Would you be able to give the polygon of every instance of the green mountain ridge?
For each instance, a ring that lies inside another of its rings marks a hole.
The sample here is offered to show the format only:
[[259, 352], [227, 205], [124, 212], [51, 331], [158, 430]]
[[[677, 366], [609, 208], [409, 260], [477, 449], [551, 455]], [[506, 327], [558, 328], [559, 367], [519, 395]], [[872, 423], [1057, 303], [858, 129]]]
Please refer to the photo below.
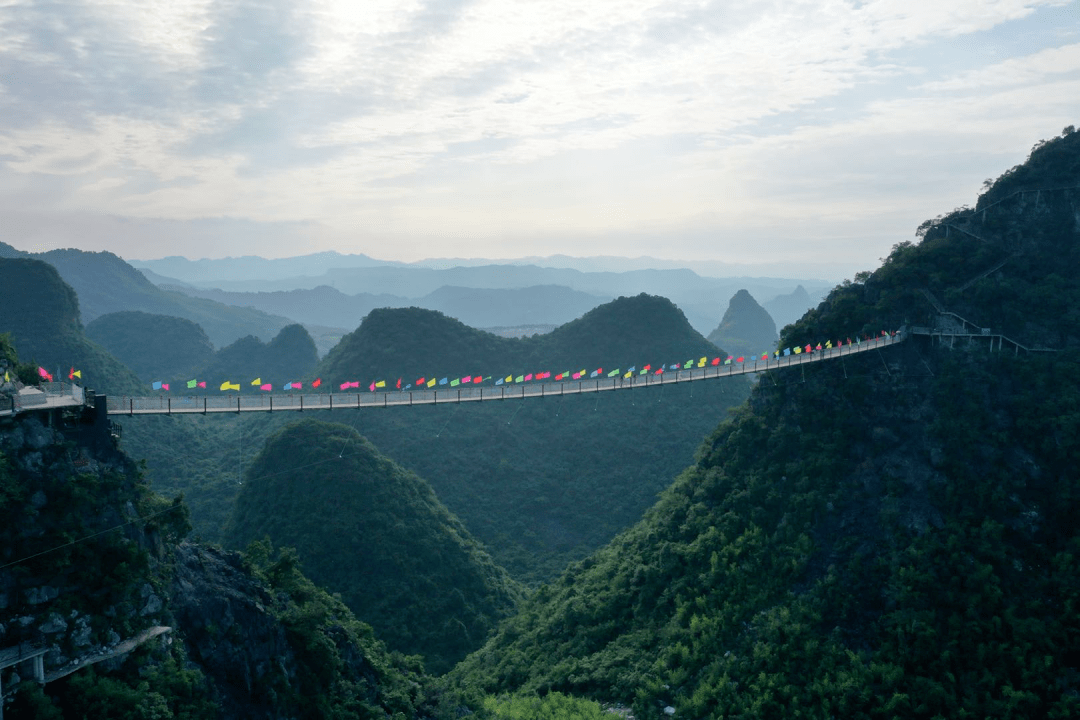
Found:
[[[921, 335], [887, 351], [772, 373], [756, 385], [748, 404], [706, 438], [696, 460], [634, 527], [536, 592], [486, 646], [455, 669], [456, 681], [491, 692], [569, 692], [633, 704], [636, 717], [661, 717], [669, 705], [677, 717], [1056, 717], [1075, 717], [1080, 711], [1079, 653], [1080, 539], [1073, 519], [1080, 505], [1075, 458], [1080, 456], [1080, 370], [1073, 353], [993, 352], [980, 332], [940, 345]], [[907, 323], [955, 330], [922, 291], [941, 299], [948, 310], [1021, 341], [1068, 351], [1079, 343], [1069, 311], [1080, 304], [1078, 276], [1059, 272], [1080, 263], [1080, 230], [1074, 217], [1080, 190], [1060, 188], [1080, 176], [1080, 136], [1069, 129], [1062, 137], [1037, 146], [1026, 163], [1003, 176], [976, 205], [925, 223], [920, 244], [898, 244], [880, 269], [840, 285], [819, 306], [783, 332], [782, 345], [807, 336], [834, 337]]]
[[43, 261], [55, 267], [61, 276], [78, 294], [84, 319], [89, 322], [100, 316], [115, 312], [136, 310], [154, 314], [181, 317], [200, 324], [217, 347], [221, 347], [241, 337], [251, 334], [261, 337], [269, 337], [288, 324], [289, 320], [248, 308], [239, 308], [158, 288], [136, 269], [114, 254], [107, 252], [90, 252], [73, 249], [54, 250], [43, 253], [25, 253], [0, 242], [0, 258], [31, 258]]
[[0, 318], [0, 332], [10, 333], [19, 358], [42, 366], [59, 381], [68, 381], [68, 371], [75, 368], [83, 374], [79, 383], [105, 393], [137, 394], [143, 387], [136, 375], [103, 348], [85, 337], [82, 330], [79, 299], [73, 289], [63, 281], [54, 267], [39, 260], [24, 258], [0, 259], [0, 305], [5, 309]]
[[371, 624], [380, 638], [401, 652], [423, 655], [430, 669], [442, 673], [480, 644], [499, 619], [509, 614], [521, 594], [517, 586], [488, 556], [460, 522], [442, 504], [425, 481], [384, 457], [353, 429], [343, 424], [304, 420], [290, 424], [270, 438], [247, 470], [225, 538], [228, 544], [238, 548], [267, 535], [275, 545], [295, 546], [308, 576], [340, 597], [363, 620]]
[[192, 373], [195, 369], [207, 365], [214, 352], [213, 345], [201, 326], [183, 318], [132, 311], [120, 311], [100, 316], [86, 326], [85, 332], [87, 337], [103, 346], [135, 372], [145, 384], [158, 380], [173, 380]]

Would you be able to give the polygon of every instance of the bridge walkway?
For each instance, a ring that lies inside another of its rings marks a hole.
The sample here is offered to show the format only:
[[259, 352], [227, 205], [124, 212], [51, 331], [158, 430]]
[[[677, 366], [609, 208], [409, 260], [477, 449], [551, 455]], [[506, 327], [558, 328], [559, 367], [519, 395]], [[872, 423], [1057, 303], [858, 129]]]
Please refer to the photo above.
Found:
[[107, 396], [108, 415], [196, 414], [377, 408], [535, 398], [623, 390], [752, 374], [835, 359], [882, 348], [904, 341], [909, 335], [902, 329], [895, 334], [853, 344], [806, 353], [763, 359], [737, 364], [713, 366], [652, 374], [570, 381], [458, 388], [354, 393], [311, 393], [217, 396]]

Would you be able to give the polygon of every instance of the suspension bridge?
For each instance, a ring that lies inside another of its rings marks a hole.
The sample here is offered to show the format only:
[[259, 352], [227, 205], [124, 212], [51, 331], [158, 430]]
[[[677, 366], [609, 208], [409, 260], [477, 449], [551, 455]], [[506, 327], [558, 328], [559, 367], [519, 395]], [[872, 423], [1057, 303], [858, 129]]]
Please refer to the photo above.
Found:
[[[758, 358], [745, 362], [668, 371], [664, 373], [549, 382], [537, 382], [482, 386], [345, 393], [279, 393], [205, 396], [193, 395], [105, 396], [106, 414], [113, 416], [232, 413], [377, 408], [538, 398], [636, 389], [752, 374], [834, 360], [883, 348], [905, 341], [911, 335], [905, 327], [894, 333], [853, 344], [776, 357]], [[36, 389], [26, 388], [12, 396], [8, 408], [0, 408], [0, 418], [24, 412], [95, 404], [90, 393], [79, 386], [67, 383], [44, 383]]]

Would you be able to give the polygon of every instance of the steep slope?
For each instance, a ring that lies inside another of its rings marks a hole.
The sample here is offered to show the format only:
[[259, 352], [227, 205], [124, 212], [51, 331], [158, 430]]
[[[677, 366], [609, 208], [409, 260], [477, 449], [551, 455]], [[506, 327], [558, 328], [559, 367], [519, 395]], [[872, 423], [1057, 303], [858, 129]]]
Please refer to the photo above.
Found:
[[0, 259], [0, 332], [8, 332], [20, 357], [44, 367], [59, 380], [67, 380], [68, 371], [74, 367], [82, 372], [81, 384], [102, 392], [129, 393], [138, 391], [141, 386], [136, 375], [100, 346], [86, 339], [81, 328], [79, 300], [73, 289], [62, 280], [56, 270], [49, 264], [30, 258]]
[[778, 339], [775, 323], [767, 311], [745, 290], [740, 290], [731, 299], [718, 327], [708, 336], [708, 340], [734, 356], [753, 356], [774, 350]]
[[836, 288], [823, 304], [784, 332], [783, 345], [803, 337], [835, 338], [916, 321], [955, 332], [954, 316], [938, 314], [922, 290], [1020, 342], [1048, 344], [1059, 352], [993, 351], [981, 331], [939, 343], [920, 335], [886, 352], [781, 373], [756, 387], [747, 406], [705, 440], [696, 464], [681, 475], [642, 522], [534, 596], [491, 642], [460, 665], [458, 678], [487, 689], [568, 690], [633, 702], [638, 717], [656, 717], [670, 704], [677, 717], [781, 718], [798, 712], [808, 717], [1075, 717], [1080, 709], [1075, 659], [1080, 651], [1079, 533], [1073, 519], [1080, 506], [1075, 457], [1080, 456], [1080, 366], [1070, 352], [1080, 341], [1054, 301], [1073, 308], [1080, 300], [1080, 278], [1057, 270], [1080, 262], [1080, 227], [1074, 211], [1080, 201], [1080, 134], [1038, 145], [1024, 167], [1009, 172], [995, 186], [1021, 178], [1010, 194], [992, 191], [978, 205], [926, 223], [921, 244], [899, 244], [880, 269]]
[[317, 583], [341, 595], [346, 604], [396, 650], [424, 656], [429, 668], [441, 673], [481, 643], [498, 620], [511, 612], [520, 591], [438, 499], [425, 481], [388, 460], [354, 430], [346, 425], [307, 420], [287, 426], [270, 439], [247, 471], [226, 538], [236, 548], [267, 536], [276, 544], [296, 547], [306, 572]]
[[43, 648], [46, 686], [27, 679], [27, 664], [1, 669], [7, 717], [52, 720], [95, 718], [295, 718], [450, 717], [433, 683], [412, 661], [393, 654], [341, 603], [302, 575], [294, 552], [256, 543], [247, 557], [181, 541], [190, 528], [180, 499], [169, 502], [149, 491], [135, 463], [115, 447], [110, 428], [91, 412], [72, 418], [70, 412], [29, 411], [13, 419], [0, 419], [0, 650]]
[[213, 346], [203, 329], [192, 321], [177, 317], [144, 313], [140, 311], [122, 311], [101, 316], [87, 325], [85, 332], [89, 338], [104, 347], [129, 367], [145, 382], [175, 378], [191, 374], [195, 368], [205, 366], [213, 354]]

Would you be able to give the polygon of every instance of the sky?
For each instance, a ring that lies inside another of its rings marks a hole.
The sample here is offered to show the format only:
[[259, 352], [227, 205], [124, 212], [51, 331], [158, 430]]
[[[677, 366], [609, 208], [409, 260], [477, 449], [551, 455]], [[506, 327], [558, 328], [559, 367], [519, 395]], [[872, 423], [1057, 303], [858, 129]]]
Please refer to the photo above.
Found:
[[733, 0], [716, 2], [407, 0], [35, 2], [0, 0], [0, 240], [30, 252], [65, 247], [111, 251], [125, 258], [260, 256], [284, 257], [331, 250], [405, 262], [434, 257], [634, 256], [743, 263], [832, 264], [845, 270], [873, 269], [897, 241], [912, 240], [919, 222], [975, 201], [983, 182], [1022, 162], [1034, 144], [1080, 122], [1080, 0]]

